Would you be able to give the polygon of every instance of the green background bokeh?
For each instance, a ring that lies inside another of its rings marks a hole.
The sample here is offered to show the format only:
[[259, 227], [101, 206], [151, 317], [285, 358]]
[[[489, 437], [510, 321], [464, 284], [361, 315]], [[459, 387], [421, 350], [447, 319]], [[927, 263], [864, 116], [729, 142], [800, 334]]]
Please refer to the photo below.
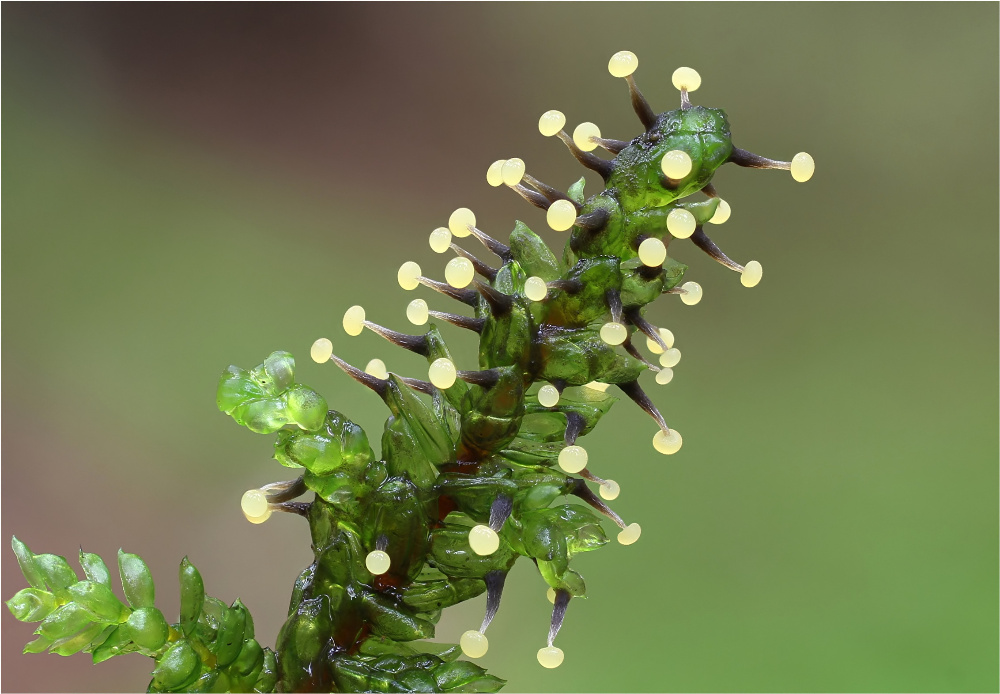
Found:
[[[725, 167], [715, 182], [734, 214], [712, 237], [736, 260], [761, 260], [766, 277], [752, 292], [691, 245], [677, 245], [706, 296], [695, 309], [667, 296], [649, 311], [653, 322], [672, 328], [684, 357], [670, 386], [649, 389], [670, 423], [685, 435], [684, 451], [665, 459], [649, 446], [655, 426], [626, 400], [585, 440], [594, 470], [623, 486], [615, 509], [644, 528], [641, 542], [580, 557], [590, 598], [573, 602], [557, 643], [567, 652], [563, 668], [545, 672], [534, 662], [550, 617], [543, 583], [526, 561], [511, 575], [483, 663], [518, 691], [997, 691], [998, 7], [994, 4], [559, 4], [547, 5], [4, 5], [3, 30], [3, 531], [42, 551], [74, 557], [80, 545], [111, 560], [119, 545], [148, 559], [167, 618], [177, 615], [176, 565], [185, 554], [201, 569], [209, 594], [249, 605], [264, 643], [273, 646], [294, 578], [311, 557], [304, 522], [289, 516], [252, 527], [238, 512], [242, 491], [289, 475], [269, 457], [270, 440], [237, 428], [214, 408], [217, 375], [230, 363], [251, 367], [276, 348], [299, 355], [299, 376], [377, 439], [386, 413], [376, 397], [337, 370], [307, 360], [309, 344], [325, 334], [353, 364], [377, 356], [404, 373], [420, 375], [423, 362], [368, 335], [350, 340], [339, 329], [344, 308], [363, 302], [371, 319], [407, 330], [395, 269], [407, 259], [440, 276], [445, 259], [427, 249], [426, 235], [460, 205], [475, 209], [481, 228], [503, 237], [519, 217], [559, 247], [540, 212], [484, 181], [492, 160], [519, 155], [538, 178], [563, 188], [581, 174], [571, 156], [536, 131], [537, 115], [551, 107], [600, 125], [605, 136], [628, 140], [639, 131], [623, 85], [605, 71], [609, 55], [625, 48], [640, 56], [637, 81], [658, 111], [677, 105], [668, 76], [680, 64], [698, 68], [704, 83], [692, 100], [728, 110], [736, 145], [777, 159], [808, 150], [818, 162], [814, 180], [799, 186], [787, 174]], [[4, 690], [128, 691], [145, 688], [151, 663], [135, 655], [93, 667], [85, 657], [20, 656], [31, 630], [3, 612]], [[445, 613], [438, 638], [453, 640], [482, 619], [483, 597]], [[12, 552], [3, 550], [3, 598], [23, 586]], [[471, 368], [471, 341], [455, 331], [459, 364]], [[454, 308], [421, 292], [439, 311]]]

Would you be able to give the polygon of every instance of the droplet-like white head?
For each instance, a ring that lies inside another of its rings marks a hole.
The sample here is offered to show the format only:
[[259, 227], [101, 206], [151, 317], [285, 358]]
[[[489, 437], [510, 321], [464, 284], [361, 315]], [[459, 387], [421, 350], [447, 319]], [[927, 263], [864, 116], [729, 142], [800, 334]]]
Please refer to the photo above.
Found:
[[499, 536], [493, 529], [486, 525], [479, 524], [473, 527], [470, 531], [468, 537], [470, 546], [477, 555], [484, 556], [489, 556], [496, 552], [499, 547]]
[[442, 357], [437, 359], [429, 365], [428, 374], [428, 380], [436, 387], [440, 389], [446, 389], [451, 387], [455, 382], [457, 378], [457, 371], [455, 365], [450, 359]]
[[668, 231], [676, 238], [683, 239], [689, 238], [696, 231], [697, 222], [693, 214], [687, 210], [679, 207], [674, 209], [668, 214], [666, 223]]
[[535, 276], [531, 276], [526, 279], [524, 289], [524, 293], [527, 298], [532, 301], [543, 301], [547, 296], [548, 290], [546, 282], [542, 278]]
[[444, 253], [449, 250], [452, 238], [452, 233], [448, 228], [442, 227], [438, 227], [431, 232], [429, 239], [429, 244], [432, 250], [437, 253]]
[[445, 270], [445, 278], [449, 285], [456, 288], [463, 288], [468, 286], [473, 281], [475, 273], [474, 267], [471, 261], [464, 257], [459, 256], [451, 259], [447, 264]]
[[659, 452], [666, 455], [670, 455], [676, 453], [682, 447], [682, 436], [674, 429], [665, 432], [661, 430], [656, 433], [653, 438], [653, 446]]
[[467, 657], [474, 658], [479, 658], [486, 654], [489, 646], [487, 637], [483, 634], [476, 630], [470, 630], [463, 633], [460, 638], [460, 646], [462, 651]]
[[576, 445], [572, 445], [564, 448], [560, 451], [558, 458], [559, 466], [567, 473], [574, 474], [579, 472], [586, 468], [588, 461], [588, 456], [587, 452], [583, 447]]
[[328, 338], [320, 338], [315, 341], [311, 347], [310, 352], [311, 358], [317, 363], [323, 364], [330, 359], [333, 353], [333, 344]]
[[603, 325], [600, 330], [600, 337], [606, 344], [614, 346], [622, 344], [628, 336], [628, 332], [627, 328], [624, 324], [616, 322], [608, 322]]
[[494, 162], [488, 168], [486, 176], [488, 184], [494, 187], [498, 187], [503, 184], [503, 180], [501, 170], [506, 160], [501, 159]]
[[689, 92], [694, 92], [700, 87], [701, 81], [701, 77], [697, 71], [689, 67], [680, 67], [675, 70], [672, 76], [672, 83], [675, 88], [679, 90], [685, 90]]
[[411, 261], [407, 261], [400, 266], [397, 275], [397, 279], [399, 286], [405, 290], [410, 291], [416, 289], [419, 285], [418, 279], [422, 273], [420, 266], [415, 262]]
[[387, 572], [390, 567], [391, 561], [390, 557], [386, 552], [379, 550], [375, 550], [366, 555], [365, 564], [369, 572], [375, 575], [381, 575]]
[[584, 122], [575, 127], [572, 137], [573, 141], [580, 150], [587, 152], [593, 151], [599, 145], [591, 138], [601, 138], [601, 132], [596, 124], [589, 122]]
[[665, 153], [661, 160], [661, 169], [668, 178], [674, 180], [679, 180], [689, 175], [693, 167], [693, 163], [689, 154], [682, 150], [672, 150]]
[[548, 646], [540, 649], [537, 653], [537, 660], [542, 666], [548, 669], [553, 669], [559, 667], [562, 663], [564, 659], [564, 653], [560, 648], [553, 646]]
[[641, 532], [641, 528], [637, 522], [630, 524], [618, 534], [617, 538], [620, 544], [625, 545], [630, 545], [634, 543], [639, 539]]
[[724, 200], [720, 199], [716, 211], [709, 220], [709, 223], [716, 224], [723, 224], [731, 217], [731, 206]]
[[686, 305], [692, 306], [698, 304], [701, 300], [703, 296], [703, 289], [697, 282], [686, 282], [679, 288], [683, 291], [680, 295], [682, 302]]
[[507, 160], [502, 166], [501, 171], [502, 183], [508, 186], [516, 186], [522, 179], [526, 170], [525, 162], [519, 158], [513, 158]]
[[241, 499], [241, 508], [244, 514], [250, 522], [259, 523], [264, 522], [270, 515], [269, 503], [265, 493], [260, 489], [250, 489], [244, 493]]
[[[663, 328], [659, 328], [658, 331], [661, 338], [668, 349], [673, 347], [675, 339], [673, 334], [669, 329]], [[651, 338], [647, 338], [646, 344], [649, 351], [655, 354], [660, 354], [664, 351], [660, 344]]]
[[560, 397], [559, 391], [554, 385], [546, 384], [539, 389], [537, 397], [539, 403], [544, 407], [554, 407], [558, 404]]
[[606, 500], [614, 500], [620, 495], [620, 487], [618, 483], [613, 480], [608, 479], [599, 485], [599, 493], [602, 498]]
[[798, 182], [806, 182], [813, 176], [815, 169], [815, 164], [813, 158], [807, 152], [800, 152], [793, 157], [790, 167], [790, 172], [794, 180]]
[[565, 200], [557, 200], [551, 204], [547, 211], [546, 216], [547, 222], [552, 229], [556, 231], [565, 231], [569, 229], [574, 225], [577, 216], [576, 209], [572, 202]]
[[539, 120], [538, 127], [540, 132], [543, 136], [550, 137], [556, 135], [559, 131], [563, 129], [566, 123], [566, 118], [564, 114], [557, 110], [549, 110], [542, 114]]
[[618, 78], [624, 78], [634, 73], [638, 66], [638, 59], [636, 55], [630, 51], [619, 51], [612, 56], [608, 65], [608, 69], [611, 75]]
[[670, 383], [674, 375], [672, 368], [665, 367], [656, 373], [655, 380], [658, 385], [665, 385]]
[[360, 335], [364, 328], [364, 323], [366, 316], [364, 309], [360, 305], [356, 305], [349, 308], [345, 313], [343, 320], [343, 327], [346, 333], [351, 336], [356, 336]]
[[659, 238], [651, 237], [642, 241], [638, 249], [638, 257], [643, 264], [649, 267], [658, 267], [662, 265], [665, 260], [667, 255], [667, 248]]
[[665, 368], [669, 369], [677, 365], [681, 358], [681, 352], [676, 348], [669, 348], [661, 353], [659, 360], [660, 365]]
[[408, 320], [413, 324], [419, 326], [425, 325], [428, 321], [429, 315], [429, 311], [427, 303], [422, 299], [415, 299], [409, 303], [406, 309], [406, 315]]
[[388, 379], [388, 372], [385, 364], [383, 360], [376, 358], [374, 358], [369, 361], [364, 370], [368, 374], [382, 380]]
[[754, 287], [762, 280], [762, 266], [757, 260], [750, 260], [745, 266], [740, 279], [742, 285], [746, 287]]
[[452, 234], [457, 237], [462, 238], [469, 236], [471, 234], [470, 227], [476, 227], [476, 218], [473, 212], [468, 208], [457, 208], [450, 216], [448, 226]]

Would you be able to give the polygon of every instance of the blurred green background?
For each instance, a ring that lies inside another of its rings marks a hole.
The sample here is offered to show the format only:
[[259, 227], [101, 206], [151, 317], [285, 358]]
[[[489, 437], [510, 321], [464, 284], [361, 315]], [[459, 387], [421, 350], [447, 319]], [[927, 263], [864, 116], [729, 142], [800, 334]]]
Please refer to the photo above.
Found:
[[[580, 557], [591, 597], [573, 603], [558, 642], [567, 654], [564, 667], [546, 672], [534, 662], [550, 617], [543, 583], [529, 563], [512, 573], [483, 663], [518, 691], [994, 691], [998, 688], [997, 260], [998, 45], [996, 4], [828, 4], [158, 5], [5, 3], [3, 29], [3, 531], [42, 551], [74, 557], [80, 546], [113, 560], [119, 545], [148, 559], [168, 618], [177, 613], [176, 564], [186, 554], [201, 568], [209, 593], [250, 606], [264, 644], [273, 644], [295, 576], [311, 557], [305, 524], [294, 516], [250, 526], [237, 506], [244, 489], [291, 476], [269, 457], [270, 439], [241, 430], [214, 408], [215, 381], [226, 364], [254, 365], [275, 348], [299, 355], [301, 377], [377, 438], [386, 413], [377, 398], [338, 371], [307, 360], [310, 342], [324, 334], [354, 364], [379, 355], [391, 368], [419, 375], [423, 362], [368, 335], [351, 340], [339, 328], [345, 307], [364, 302], [371, 318], [407, 330], [395, 269], [410, 258], [439, 275], [445, 261], [426, 247], [427, 234], [460, 205], [475, 209], [482, 227], [503, 237], [519, 217], [557, 245], [540, 212], [484, 181], [489, 162], [518, 155], [541, 180], [566, 187], [581, 171], [560, 145], [537, 134], [536, 117], [550, 107], [599, 124], [606, 136], [627, 139], [639, 131], [623, 84], [605, 71], [610, 54], [628, 48], [641, 58], [636, 80], [659, 111], [677, 106], [669, 74], [680, 64], [698, 68], [704, 80], [693, 101], [727, 109], [737, 145], [778, 159], [809, 150], [819, 166], [811, 183], [796, 185], [787, 174], [725, 167], [715, 183], [735, 212], [712, 236], [736, 260], [760, 259], [766, 278], [752, 292], [691, 245], [678, 246], [706, 297], [695, 309], [666, 296], [650, 312], [654, 321], [672, 328], [684, 357], [670, 386], [653, 390], [655, 400], [686, 439], [682, 453], [664, 459], [648, 443], [656, 427], [626, 400], [586, 442], [595, 471], [620, 481], [619, 511], [645, 528], [640, 543]], [[151, 662], [135, 655], [92, 667], [85, 657], [20, 656], [31, 630], [3, 610], [3, 688], [22, 691], [129, 691], [146, 687]], [[484, 598], [447, 611], [438, 633], [445, 641], [480, 623]], [[3, 598], [24, 586], [12, 554], [3, 550]]]

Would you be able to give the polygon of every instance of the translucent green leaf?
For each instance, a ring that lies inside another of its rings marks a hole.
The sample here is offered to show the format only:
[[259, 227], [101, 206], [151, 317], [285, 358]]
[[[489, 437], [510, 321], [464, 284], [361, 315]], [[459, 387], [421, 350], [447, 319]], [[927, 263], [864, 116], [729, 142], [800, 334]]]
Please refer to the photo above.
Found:
[[49, 554], [39, 554], [34, 557], [36, 563], [50, 589], [58, 597], [65, 593], [66, 589], [79, 579], [66, 560], [60, 556]]
[[294, 381], [295, 362], [294, 358], [289, 352], [277, 351], [269, 355], [262, 364], [263, 369], [270, 381], [270, 387], [274, 393], [279, 393], [289, 388]]
[[155, 600], [155, 588], [152, 576], [144, 561], [137, 555], [126, 553], [119, 549], [118, 558], [119, 567], [124, 593], [132, 608], [153, 607]]
[[69, 603], [58, 608], [42, 621], [35, 633], [54, 641], [71, 636], [92, 622], [92, 615], [82, 607], [74, 603]]
[[485, 669], [473, 663], [466, 661], [455, 661], [439, 665], [433, 672], [437, 685], [442, 692], [497, 692], [503, 687], [506, 681], [494, 676], [487, 674]]
[[286, 392], [283, 396], [285, 400], [287, 416], [303, 430], [311, 431], [319, 429], [323, 425], [328, 409], [326, 400], [315, 391], [305, 386], [297, 385]]
[[45, 577], [37, 563], [35, 557], [26, 544], [13, 537], [12, 540], [12, 547], [17, 559], [23, 575], [31, 587], [41, 589], [46, 589]]
[[91, 646], [94, 641], [99, 638], [107, 626], [100, 623], [96, 623], [74, 635], [54, 642], [50, 648], [50, 652], [62, 656], [69, 656], [84, 650]]
[[86, 553], [81, 549], [79, 555], [79, 560], [81, 565], [88, 580], [111, 587], [111, 578], [110, 573], [105, 563], [101, 557], [96, 554]]
[[57, 602], [52, 594], [36, 588], [24, 588], [7, 601], [6, 605], [17, 620], [24, 622], [34, 622], [43, 620], [57, 608]]
[[225, 668], [238, 657], [243, 645], [246, 616], [245, 610], [227, 608], [222, 616], [214, 647], [218, 668]]
[[202, 611], [205, 595], [203, 580], [197, 568], [189, 562], [188, 558], [184, 556], [179, 569], [180, 595], [180, 623], [181, 629], [185, 636], [189, 636], [197, 623]]
[[145, 607], [137, 609], [130, 614], [126, 622], [122, 625], [123, 635], [142, 648], [151, 651], [157, 650], [166, 642], [169, 632], [169, 627], [161, 611], [154, 607]]
[[575, 202], [581, 205], [585, 203], [584, 190], [586, 182], [586, 177], [582, 177], [570, 186], [567, 191], [567, 196]]
[[234, 409], [248, 401], [264, 397], [264, 391], [251, 377], [249, 372], [239, 367], [230, 365], [221, 375], [217, 391], [217, 406], [224, 413], [231, 414]]
[[128, 614], [128, 609], [122, 604], [109, 587], [101, 583], [88, 580], [78, 582], [69, 588], [69, 592], [75, 602], [90, 612], [97, 620], [110, 623], [117, 623], [125, 619]]
[[153, 672], [153, 682], [163, 689], [167, 690], [179, 688], [193, 681], [197, 676], [201, 662], [192, 646], [185, 638], [172, 645], [158, 660], [156, 668]]

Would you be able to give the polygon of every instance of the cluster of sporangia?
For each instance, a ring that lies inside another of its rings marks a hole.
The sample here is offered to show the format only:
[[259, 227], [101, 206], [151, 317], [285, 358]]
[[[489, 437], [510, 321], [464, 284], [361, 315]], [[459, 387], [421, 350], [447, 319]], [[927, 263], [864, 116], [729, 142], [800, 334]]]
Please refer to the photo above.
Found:
[[[568, 566], [573, 555], [607, 543], [599, 517], [584, 506], [554, 502], [574, 494], [619, 526], [618, 541], [627, 546], [640, 538], [639, 524], [627, 524], [604, 503], [619, 496], [619, 484], [594, 474], [578, 438], [591, 430], [615, 400], [604, 391], [615, 385], [657, 421], [653, 447], [663, 455], [677, 452], [683, 443], [637, 382], [643, 371], [653, 371], [657, 384], [669, 384], [681, 355], [669, 330], [652, 325], [643, 316], [646, 306], [663, 293], [678, 294], [685, 305], [696, 305], [703, 296], [698, 283], [682, 281], [686, 267], [667, 254], [670, 242], [688, 238], [752, 287], [760, 282], [763, 270], [757, 260], [741, 265], [728, 258], [703, 231], [706, 224], [724, 224], [732, 211], [710, 183], [715, 170], [724, 163], [789, 170], [797, 182], [811, 178], [813, 158], [802, 152], [787, 163], [767, 159], [732, 146], [725, 112], [691, 105], [688, 95], [700, 86], [699, 73], [687, 67], [674, 71], [672, 83], [681, 93], [681, 108], [656, 115], [634, 83], [637, 56], [620, 51], [608, 63], [611, 75], [625, 79], [644, 132], [630, 141], [607, 139], [593, 123], [582, 123], [567, 135], [563, 113], [549, 110], [538, 121], [542, 135], [559, 137], [578, 161], [604, 178], [605, 190], [585, 200], [582, 178], [564, 193], [527, 174], [522, 159], [497, 160], [486, 171], [489, 185], [508, 187], [545, 212], [551, 229], [571, 233], [561, 261], [526, 225], [518, 221], [506, 245], [481, 231], [471, 210], [459, 207], [429, 238], [435, 253], [453, 252], [441, 282], [424, 276], [418, 263], [404, 262], [396, 276], [404, 291], [424, 286], [471, 307], [473, 316], [434, 311], [420, 298], [406, 307], [408, 321], [422, 327], [432, 318], [479, 333], [478, 369], [460, 371], [433, 323], [422, 335], [403, 334], [371, 322], [360, 305], [346, 310], [342, 328], [354, 337], [366, 329], [427, 359], [427, 380], [395, 375], [377, 358], [361, 370], [334, 356], [331, 340], [317, 339], [310, 352], [316, 363], [331, 361], [382, 397], [391, 412], [382, 440], [382, 460], [377, 459], [362, 429], [328, 407], [322, 396], [294, 381], [294, 359], [278, 351], [250, 372], [233, 365], [221, 376], [218, 407], [256, 433], [278, 433], [274, 458], [288, 467], [306, 468], [301, 478], [247, 491], [241, 503], [250, 522], [263, 523], [275, 511], [295, 512], [308, 518], [316, 560], [300, 577], [276, 645], [278, 687], [285, 691], [320, 690], [494, 691], [504, 683], [470, 663], [450, 663], [457, 653], [414, 642], [430, 637], [443, 608], [487, 592], [486, 614], [479, 629], [464, 632], [459, 647], [470, 658], [482, 657], [489, 647], [485, 633], [497, 610], [507, 573], [520, 555], [534, 560], [554, 605], [547, 643], [537, 653], [539, 664], [552, 669], [563, 663], [563, 651], [553, 644], [571, 598], [585, 594], [583, 578]], [[472, 236], [500, 260], [499, 267], [490, 266], [453, 241]], [[652, 357], [642, 354], [632, 340], [640, 332]], [[317, 495], [311, 503], [292, 501], [309, 490]], [[615, 155], [610, 161], [591, 153], [599, 147]], [[699, 190], [707, 200], [680, 202]]]

